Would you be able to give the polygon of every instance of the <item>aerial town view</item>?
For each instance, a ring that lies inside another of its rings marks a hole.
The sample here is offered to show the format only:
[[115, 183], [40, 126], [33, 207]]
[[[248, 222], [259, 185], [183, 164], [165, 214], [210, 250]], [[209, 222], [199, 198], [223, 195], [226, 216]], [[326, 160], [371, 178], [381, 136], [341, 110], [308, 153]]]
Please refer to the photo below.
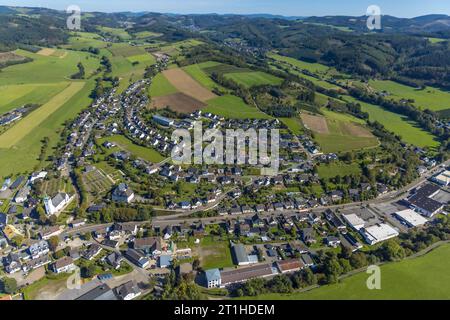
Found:
[[[140, 300], [150, 304], [161, 300], [242, 303], [259, 300], [450, 300], [450, 8], [449, 1], [345, 1], [288, 1], [139, 1], [15, 1], [0, 1], [0, 300]], [[186, 308], [174, 311], [181, 315], [219, 311]]]

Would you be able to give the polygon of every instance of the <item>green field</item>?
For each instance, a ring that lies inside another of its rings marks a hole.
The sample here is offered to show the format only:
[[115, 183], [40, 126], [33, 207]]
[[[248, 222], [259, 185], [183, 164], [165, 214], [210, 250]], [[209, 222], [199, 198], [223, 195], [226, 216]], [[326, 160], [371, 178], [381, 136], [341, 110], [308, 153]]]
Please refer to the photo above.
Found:
[[221, 86], [214, 82], [209, 76], [203, 69], [217, 65], [218, 63], [214, 62], [210, 61], [212, 62], [207, 62], [199, 64], [195, 64], [184, 67], [182, 69], [203, 86], [211, 90], [215, 88], [220, 88]]
[[436, 38], [432, 38], [433, 37], [429, 38], [426, 38], [430, 41], [429, 42], [434, 44], [437, 43], [448, 41], [448, 39]]
[[103, 138], [98, 141], [102, 143], [105, 141], [113, 142], [119, 147], [128, 151], [138, 157], [150, 162], [155, 163], [161, 162], [165, 158], [158, 153], [158, 152], [153, 149], [147, 147], [143, 147], [136, 144], [124, 136], [120, 135], [114, 135], [114, 136]]
[[69, 84], [69, 82], [59, 82], [61, 83], [35, 84], [12, 85], [0, 86], [0, 114], [7, 112], [13, 109], [30, 103], [39, 104], [43, 104], [47, 102], [58, 93], [65, 89]]
[[369, 113], [369, 121], [377, 121], [383, 125], [388, 130], [402, 137], [402, 140], [407, 143], [421, 147], [437, 147], [439, 144], [430, 133], [423, 130], [414, 122], [410, 121], [405, 117], [395, 113], [386, 110], [379, 106], [374, 105], [362, 102], [351, 97], [345, 97], [345, 100], [360, 104], [363, 111]]
[[323, 165], [323, 164], [318, 167], [318, 173], [320, 177], [320, 178], [327, 179], [333, 178], [339, 175], [342, 177], [347, 175], [351, 175], [353, 174], [357, 175], [361, 173], [361, 170], [358, 164], [354, 163], [353, 164], [335, 163], [330, 163], [332, 164]]
[[270, 117], [256, 108], [248, 105], [240, 98], [235, 96], [229, 95], [225, 95], [209, 100], [208, 102], [208, 106], [202, 110], [205, 112], [210, 112], [217, 115], [222, 116], [226, 118], [245, 119], [251, 118], [252, 119], [266, 119]]
[[143, 32], [139, 32], [132, 34], [138, 39], [143, 39], [153, 37], [158, 37], [163, 35], [161, 33], [157, 33], [148, 31], [141, 31]]
[[429, 109], [433, 111], [438, 111], [450, 109], [450, 93], [436, 88], [426, 87], [422, 90], [417, 89], [396, 82], [390, 81], [373, 80], [368, 83], [377, 91], [387, 91], [392, 95], [387, 97], [397, 100], [406, 99], [412, 99], [415, 101], [415, 105], [424, 109]]
[[15, 145], [42, 123], [50, 115], [57, 111], [65, 102], [71, 98], [84, 87], [85, 83], [83, 82], [73, 82], [63, 91], [54, 97], [48, 102], [31, 113], [23, 119], [19, 121], [15, 125], [0, 136], [0, 148], [10, 148]]
[[151, 85], [149, 90], [150, 94], [152, 97], [156, 97], [163, 96], [175, 93], [179, 92], [178, 91], [167, 79], [161, 72], [154, 77]]
[[41, 141], [44, 137], [49, 137], [49, 147], [46, 154], [48, 157], [60, 139], [60, 131], [64, 122], [75, 117], [83, 109], [89, 106], [93, 100], [88, 97], [96, 84], [91, 80], [84, 85], [85, 86], [68, 100], [63, 101], [64, 104], [51, 114], [47, 115], [47, 117], [40, 125], [35, 127], [32, 131], [25, 136], [10, 149], [0, 148], [0, 177], [18, 173], [29, 172], [36, 169], [40, 169], [48, 163], [40, 163], [37, 158], [40, 153], [42, 144]]
[[98, 57], [89, 53], [72, 51], [68, 50], [64, 57], [44, 56], [21, 50], [16, 50], [15, 53], [33, 59], [33, 61], [28, 63], [10, 66], [2, 70], [0, 74], [0, 86], [7, 85], [30, 84], [44, 84], [69, 80], [70, 76], [74, 74], [78, 71], [77, 65], [80, 61], [84, 65], [87, 76], [93, 73], [100, 65], [100, 61]]
[[279, 118], [280, 121], [285, 124], [294, 135], [300, 135], [303, 133], [303, 129], [304, 129], [300, 119], [296, 118]]
[[256, 297], [251, 297], [251, 299], [271, 300], [385, 300], [429, 300], [433, 299], [440, 300], [446, 300], [450, 299], [450, 286], [446, 285], [450, 282], [450, 274], [448, 271], [450, 267], [450, 245], [446, 244], [421, 257], [406, 260], [381, 266], [381, 290], [368, 290], [366, 283], [369, 275], [364, 272], [350, 277], [337, 284], [323, 287], [302, 293], [286, 294], [269, 294]]
[[126, 59], [132, 63], [138, 63], [143, 64], [147, 66], [154, 64], [156, 62], [155, 58], [151, 55], [147, 53], [143, 53], [145, 54], [134, 55], [136, 56], [130, 56]]
[[[314, 138], [320, 146], [324, 153], [336, 153], [362, 149], [375, 147], [379, 145], [379, 140], [375, 137], [370, 135], [369, 129], [364, 129], [365, 121], [361, 119], [352, 116], [331, 111], [325, 108], [321, 108], [321, 112], [326, 119], [328, 129], [328, 133], [322, 133], [314, 132]], [[356, 131], [366, 132], [364, 135], [353, 133]]]
[[130, 57], [135, 56], [142, 55], [146, 53], [144, 49], [140, 47], [130, 45], [125, 43], [116, 43], [107, 49], [115, 56]]
[[77, 33], [72, 33], [70, 39], [69, 37], [68, 45], [64, 45], [63, 47], [66, 48], [70, 48], [76, 50], [88, 49], [91, 47], [100, 49], [102, 48], [106, 48], [107, 44], [106, 42], [102, 41], [100, 37], [96, 34], [95, 33], [81, 32], [75, 32]]
[[272, 53], [267, 55], [269, 56], [267, 57], [274, 59], [274, 60], [287, 63], [296, 67], [303, 70], [307, 70], [311, 72], [316, 73], [327, 72], [330, 68], [324, 65], [317, 63], [311, 63], [299, 60], [289, 57], [284, 56], [277, 54]]
[[121, 39], [119, 40], [130, 40], [131, 38], [130, 34], [124, 29], [119, 28], [115, 28], [105, 27], [104, 26], [96, 28], [100, 31], [117, 37]]
[[242, 85], [248, 88], [250, 87], [262, 85], [279, 85], [284, 81], [276, 76], [262, 72], [258, 71], [256, 72], [250, 72], [228, 73], [224, 74], [225, 78], [230, 79], [241, 85]]

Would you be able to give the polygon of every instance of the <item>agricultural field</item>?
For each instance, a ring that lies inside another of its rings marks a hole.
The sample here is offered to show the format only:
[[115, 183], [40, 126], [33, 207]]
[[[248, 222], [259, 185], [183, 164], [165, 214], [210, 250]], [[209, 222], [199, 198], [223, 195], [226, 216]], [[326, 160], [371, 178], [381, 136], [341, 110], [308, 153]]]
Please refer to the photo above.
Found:
[[63, 57], [45, 56], [18, 49], [14, 53], [33, 59], [32, 62], [12, 66], [2, 69], [0, 76], [0, 86], [5, 85], [11, 85], [37, 83], [42, 84], [65, 81], [69, 80], [70, 76], [78, 71], [77, 65], [80, 61], [84, 65], [87, 76], [91, 75], [100, 65], [99, 57], [86, 52], [64, 51], [66, 53]]
[[313, 73], [323, 73], [328, 72], [330, 68], [329, 67], [322, 64], [316, 63], [311, 63], [299, 60], [294, 58], [288, 57], [273, 53], [271, 53], [267, 56], [277, 61], [286, 63], [296, 67], [302, 70], [307, 70]]
[[136, 39], [140, 39], [153, 38], [163, 36], [161, 35], [163, 34], [154, 32], [148, 31], [141, 31], [143, 32], [138, 32], [133, 34], [133, 35]]
[[421, 147], [437, 147], [439, 144], [431, 134], [421, 129], [417, 124], [403, 116], [386, 110], [379, 106], [374, 105], [362, 102], [351, 97], [345, 97], [345, 100], [360, 104], [363, 111], [369, 113], [369, 121], [377, 121], [383, 125], [388, 130], [400, 136], [404, 142]]
[[199, 64], [195, 64], [184, 67], [182, 69], [194, 79], [203, 86], [209, 89], [209, 90], [213, 90], [215, 88], [221, 88], [221, 86], [216, 83], [209, 77], [208, 73], [204, 71], [205, 68], [214, 67], [214, 66], [220, 64], [212, 61], [211, 62], [207, 62]]
[[182, 69], [176, 68], [163, 71], [163, 74], [172, 85], [179, 91], [196, 99], [204, 102], [213, 99], [217, 96], [209, 90], [202, 86], [185, 72]]
[[172, 57], [176, 57], [180, 55], [183, 49], [184, 48], [188, 48], [196, 46], [203, 44], [203, 42], [195, 39], [187, 39], [189, 40], [185, 40], [169, 44], [169, 45], [162, 46], [159, 51], [168, 55]]
[[75, 50], [85, 50], [90, 48], [90, 47], [99, 49], [106, 48], [108, 44], [106, 42], [102, 41], [100, 36], [94, 33], [82, 32], [74, 32], [69, 39], [69, 44], [61, 46], [64, 48], [69, 48]]
[[412, 99], [415, 101], [415, 105], [423, 109], [429, 109], [433, 111], [440, 111], [450, 109], [450, 92], [446, 92], [436, 88], [426, 87], [421, 90], [395, 82], [391, 81], [372, 80], [369, 83], [371, 87], [378, 91], [386, 91], [391, 95], [387, 97], [397, 100], [406, 99]]
[[113, 142], [120, 148], [125, 150], [133, 154], [137, 157], [153, 163], [161, 162], [164, 158], [156, 151], [150, 148], [145, 147], [137, 145], [126, 137], [121, 135], [115, 135], [110, 137], [100, 139], [99, 142], [102, 143], [106, 141]]
[[250, 299], [273, 300], [372, 300], [426, 300], [433, 299], [437, 300], [450, 299], [450, 287], [442, 284], [450, 282], [450, 274], [447, 272], [450, 267], [450, 245], [447, 244], [435, 249], [426, 255], [420, 257], [387, 264], [381, 266], [381, 290], [368, 290], [366, 283], [368, 276], [365, 272], [360, 273], [345, 279], [338, 283], [301, 293], [285, 294], [269, 294], [256, 297]]
[[[81, 110], [87, 107], [91, 104], [92, 100], [89, 96], [95, 85], [94, 81], [90, 80], [76, 93], [67, 100], [62, 101], [63, 105], [58, 108], [51, 114], [47, 114], [45, 119], [39, 126], [35, 126], [33, 130], [26, 135], [11, 148], [0, 148], [0, 176], [5, 176], [33, 170], [36, 168], [40, 168], [44, 165], [38, 161], [38, 157], [41, 151], [42, 141], [43, 137], [49, 137], [49, 143], [46, 155], [48, 155], [52, 152], [52, 148], [55, 147], [60, 138], [60, 131], [64, 122], [69, 119], [73, 119]], [[0, 138], [9, 145], [9, 142], [4, 140], [1, 135]], [[9, 134], [9, 130], [4, 134]]]
[[64, 105], [65, 102], [71, 98], [84, 87], [85, 83], [83, 82], [72, 82], [65, 90], [58, 94], [45, 104], [34, 111], [0, 136], [0, 148], [6, 148], [8, 149], [14, 146], [43, 122], [51, 115]]
[[16, 63], [25, 61], [27, 59], [24, 57], [19, 55], [12, 52], [0, 52], [0, 65], [4, 65], [4, 64], [13, 62]]
[[172, 94], [153, 98], [152, 97], [152, 101], [150, 105], [151, 108], [161, 109], [167, 107], [174, 111], [182, 113], [191, 113], [207, 106], [207, 104], [194, 98], [183, 93], [176, 93]]
[[298, 118], [279, 118], [280, 121], [285, 124], [292, 133], [292, 134], [296, 135], [300, 135], [303, 133], [303, 129], [304, 129], [300, 119]]
[[0, 115], [15, 108], [20, 107], [26, 104], [39, 104], [41, 105], [47, 102], [57, 94], [65, 89], [71, 83], [62, 81], [55, 83], [30, 84], [8, 85], [0, 86]]
[[256, 108], [248, 105], [240, 98], [235, 96], [229, 95], [225, 95], [213, 99], [208, 101], [208, 106], [202, 111], [206, 112], [210, 112], [226, 118], [243, 119], [267, 119], [271, 117]]
[[248, 72], [228, 73], [224, 74], [225, 78], [235, 81], [235, 82], [248, 88], [255, 86], [264, 85], [280, 85], [283, 81], [282, 79], [267, 73], [258, 71], [254, 72]]
[[150, 54], [146, 53], [137, 55], [133, 56], [130, 56], [126, 59], [132, 63], [137, 63], [142, 64], [146, 66], [154, 64], [156, 61], [154, 57]]
[[149, 93], [151, 97], [158, 97], [167, 95], [175, 93], [179, 92], [178, 91], [167, 79], [162, 73], [159, 73], [153, 78], [152, 83], [149, 90]]
[[120, 28], [102, 27], [104, 26], [96, 28], [101, 32], [104, 33], [117, 37], [121, 40], [129, 40], [131, 39], [131, 35], [124, 29]]
[[146, 53], [144, 48], [139, 47], [130, 45], [125, 43], [115, 43], [110, 47], [108, 49], [113, 55], [114, 56], [119, 56], [128, 58], [129, 57], [144, 55]]
[[364, 121], [360, 119], [347, 115], [336, 113], [322, 108], [323, 115], [314, 115], [306, 113], [302, 113], [301, 117], [304, 125], [314, 133], [314, 138], [319, 144], [323, 152], [327, 153], [334, 152], [343, 152], [367, 148], [375, 147], [379, 145], [378, 141], [367, 128], [364, 127]]

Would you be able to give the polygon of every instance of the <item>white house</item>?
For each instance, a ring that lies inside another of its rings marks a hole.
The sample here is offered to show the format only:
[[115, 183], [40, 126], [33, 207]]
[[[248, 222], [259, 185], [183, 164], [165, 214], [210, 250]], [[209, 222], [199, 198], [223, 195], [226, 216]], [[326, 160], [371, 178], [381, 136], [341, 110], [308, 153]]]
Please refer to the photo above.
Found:
[[64, 193], [58, 193], [54, 198], [50, 199], [49, 197], [45, 197], [44, 200], [45, 207], [47, 215], [53, 215], [58, 213], [61, 211], [73, 200], [74, 196], [70, 197], [68, 194]]
[[76, 266], [74, 265], [73, 260], [71, 257], [63, 257], [55, 262], [51, 265], [51, 269], [56, 273], [67, 273], [72, 271], [75, 270]]
[[128, 203], [132, 202], [135, 196], [133, 191], [129, 188], [127, 184], [123, 183], [122, 183], [113, 191], [112, 196], [112, 200], [116, 202], [124, 202]]

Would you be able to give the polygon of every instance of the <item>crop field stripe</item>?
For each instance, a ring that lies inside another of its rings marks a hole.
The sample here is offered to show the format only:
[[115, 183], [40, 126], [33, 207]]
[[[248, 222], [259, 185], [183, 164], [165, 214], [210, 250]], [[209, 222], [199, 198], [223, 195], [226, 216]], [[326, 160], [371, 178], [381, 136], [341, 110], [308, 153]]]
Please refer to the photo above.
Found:
[[10, 148], [21, 140], [36, 127], [38, 126], [48, 117], [54, 112], [58, 110], [68, 100], [81, 90], [85, 84], [84, 82], [73, 82], [64, 90], [51, 99], [51, 100], [21, 120], [10, 129], [0, 136], [0, 148]]

